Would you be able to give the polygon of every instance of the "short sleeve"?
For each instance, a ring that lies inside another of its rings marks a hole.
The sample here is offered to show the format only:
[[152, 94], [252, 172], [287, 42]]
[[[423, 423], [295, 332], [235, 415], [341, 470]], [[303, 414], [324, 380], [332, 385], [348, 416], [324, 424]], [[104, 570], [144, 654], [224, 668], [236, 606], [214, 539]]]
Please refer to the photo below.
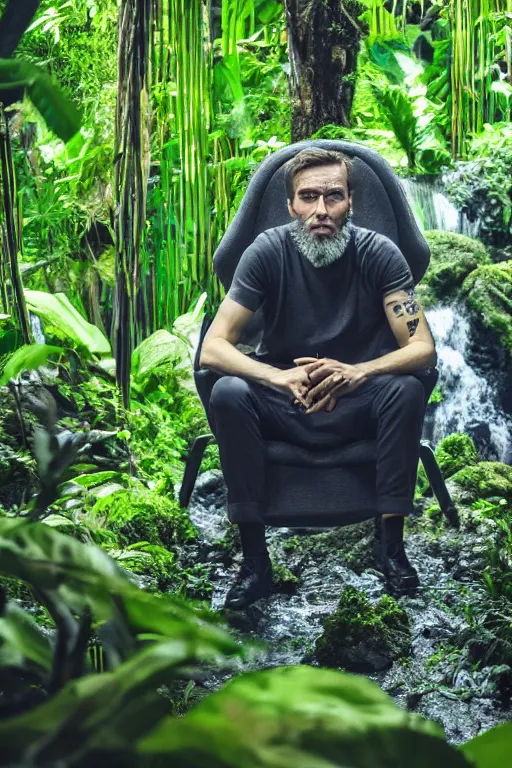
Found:
[[414, 289], [414, 280], [409, 266], [405, 258], [399, 248], [388, 238], [381, 237], [376, 243], [377, 254], [376, 252], [370, 262], [375, 265], [374, 283], [376, 290], [382, 298], [396, 291]]
[[243, 253], [234, 274], [231, 286], [227, 292], [227, 296], [251, 311], [255, 312], [262, 304], [265, 299], [269, 289], [268, 270], [266, 265], [268, 260], [265, 256], [268, 245], [266, 249], [260, 235]]

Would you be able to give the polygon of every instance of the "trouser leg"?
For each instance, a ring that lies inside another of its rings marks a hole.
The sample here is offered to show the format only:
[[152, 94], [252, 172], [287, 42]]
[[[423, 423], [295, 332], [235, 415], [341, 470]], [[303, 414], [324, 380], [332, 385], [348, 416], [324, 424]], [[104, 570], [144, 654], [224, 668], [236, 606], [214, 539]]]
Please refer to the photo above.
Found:
[[263, 422], [271, 426], [274, 422], [277, 432], [280, 421], [279, 409], [273, 409], [271, 404], [261, 394], [258, 386], [236, 376], [224, 376], [215, 383], [210, 400], [210, 421], [218, 443], [221, 465], [228, 492], [228, 516], [231, 522], [244, 523], [263, 523], [264, 517], [265, 483], [265, 459], [262, 428]]
[[377, 443], [377, 466], [376, 470], [377, 510], [378, 514], [408, 514], [412, 512], [414, 493], [419, 457], [419, 447], [422, 431], [424, 415], [424, 389], [420, 381], [411, 375], [391, 376], [375, 377], [376, 391], [371, 401], [372, 414], [376, 421]]

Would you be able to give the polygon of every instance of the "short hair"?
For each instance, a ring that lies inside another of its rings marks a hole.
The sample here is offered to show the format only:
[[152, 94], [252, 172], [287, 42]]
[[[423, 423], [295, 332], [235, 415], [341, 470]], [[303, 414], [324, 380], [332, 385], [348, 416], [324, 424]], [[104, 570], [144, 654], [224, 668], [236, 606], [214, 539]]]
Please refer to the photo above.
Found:
[[328, 150], [322, 148], [314, 147], [299, 152], [284, 165], [284, 178], [288, 200], [293, 200], [295, 192], [295, 176], [302, 170], [309, 168], [327, 165], [340, 164], [345, 165], [347, 176], [347, 183], [348, 193], [351, 194], [351, 172], [353, 163], [350, 157], [340, 151]]

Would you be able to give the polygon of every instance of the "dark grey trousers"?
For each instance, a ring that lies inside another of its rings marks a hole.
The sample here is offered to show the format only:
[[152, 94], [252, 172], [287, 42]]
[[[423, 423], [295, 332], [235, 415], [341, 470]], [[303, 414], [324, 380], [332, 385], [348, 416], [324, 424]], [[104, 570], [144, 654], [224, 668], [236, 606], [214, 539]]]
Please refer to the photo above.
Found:
[[265, 496], [265, 456], [263, 440], [273, 440], [295, 444], [312, 449], [322, 449], [366, 439], [376, 439], [377, 447], [376, 485], [377, 493], [377, 514], [411, 514], [419, 457], [419, 449], [425, 410], [425, 390], [420, 380], [412, 375], [397, 375], [385, 374], [375, 376], [362, 384], [353, 392], [341, 396], [332, 412], [323, 411], [306, 415], [302, 407], [293, 405], [292, 398], [257, 383], [234, 376], [224, 376], [215, 383], [211, 393], [209, 418], [218, 443], [221, 464], [228, 491], [228, 518], [235, 523], [264, 522]]

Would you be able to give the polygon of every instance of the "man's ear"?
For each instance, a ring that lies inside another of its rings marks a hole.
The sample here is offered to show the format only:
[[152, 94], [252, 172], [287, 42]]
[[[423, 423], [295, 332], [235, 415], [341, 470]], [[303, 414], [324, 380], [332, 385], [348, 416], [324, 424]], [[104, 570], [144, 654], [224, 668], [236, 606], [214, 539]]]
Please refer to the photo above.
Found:
[[295, 219], [297, 218], [297, 214], [294, 211], [292, 206], [292, 202], [289, 198], [287, 201], [287, 203], [288, 211], [291, 217], [291, 218]]

